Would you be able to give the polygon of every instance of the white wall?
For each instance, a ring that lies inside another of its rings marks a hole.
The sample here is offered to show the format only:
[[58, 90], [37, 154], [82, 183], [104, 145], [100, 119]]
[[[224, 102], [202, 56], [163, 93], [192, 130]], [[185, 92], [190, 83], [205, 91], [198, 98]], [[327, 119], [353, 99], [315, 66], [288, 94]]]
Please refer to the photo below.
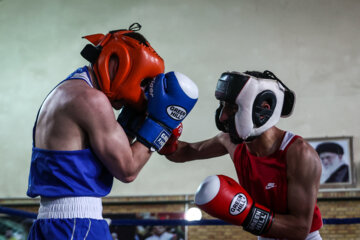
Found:
[[[165, 59], [166, 71], [176, 70], [185, 73], [199, 85], [200, 98], [192, 113], [184, 122], [182, 140], [196, 141], [215, 135], [217, 131], [214, 122], [214, 112], [218, 104], [214, 97], [216, 82], [221, 73], [228, 70], [271, 70], [298, 94], [293, 117], [279, 121], [279, 127], [292, 131], [306, 138], [332, 136], [354, 136], [354, 159], [360, 173], [360, 155], [359, 141], [360, 135], [359, 113], [360, 89], [360, 44], [360, 2], [356, 0], [226, 0], [222, 1], [208, 0], [155, 0], [149, 1], [91, 0], [58, 1], [36, 0], [0, 0], [0, 129], [0, 197], [25, 197], [30, 161], [33, 123], [39, 106], [46, 95], [56, 83], [63, 79], [77, 67], [87, 64], [79, 53], [87, 42], [80, 38], [84, 35], [128, 27], [132, 22], [139, 22], [143, 25], [142, 32], [161, 56]], [[169, 162], [155, 153], [135, 182], [129, 184], [115, 183], [111, 195], [154, 195], [194, 193], [200, 182], [209, 174], [225, 174], [235, 177], [235, 173], [229, 157], [179, 164]]]

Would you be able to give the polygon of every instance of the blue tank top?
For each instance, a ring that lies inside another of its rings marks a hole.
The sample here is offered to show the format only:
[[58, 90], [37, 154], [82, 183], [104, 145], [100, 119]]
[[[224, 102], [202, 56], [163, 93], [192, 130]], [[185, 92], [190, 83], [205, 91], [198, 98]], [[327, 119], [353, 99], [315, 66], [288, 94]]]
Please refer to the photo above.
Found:
[[[90, 148], [72, 151], [58, 151], [35, 148], [35, 135], [36, 125], [40, 110], [39, 109], [33, 129], [33, 141], [32, 154], [27, 194], [30, 198], [39, 196], [46, 197], [90, 196], [97, 197], [106, 196], [111, 190], [113, 182], [113, 177], [111, 174], [96, 156]], [[86, 66], [78, 69], [57, 85], [54, 89], [63, 82], [74, 79], [82, 79], [92, 87], [87, 67]]]

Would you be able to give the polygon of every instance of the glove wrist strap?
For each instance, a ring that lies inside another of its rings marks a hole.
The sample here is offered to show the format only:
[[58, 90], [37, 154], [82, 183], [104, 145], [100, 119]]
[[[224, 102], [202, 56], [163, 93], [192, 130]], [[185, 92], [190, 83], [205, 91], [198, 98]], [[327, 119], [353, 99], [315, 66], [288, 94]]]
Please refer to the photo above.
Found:
[[147, 117], [144, 122], [143, 124], [137, 133], [137, 140], [146, 146], [151, 150], [149, 151], [157, 151], [161, 149], [165, 144], [168, 140], [171, 134], [171, 130], [169, 129], [165, 126], [149, 117]]
[[260, 205], [256, 204], [254, 204], [250, 212], [247, 216], [243, 224], [243, 229], [257, 236], [265, 234], [270, 228], [274, 217], [272, 212], [264, 207]]

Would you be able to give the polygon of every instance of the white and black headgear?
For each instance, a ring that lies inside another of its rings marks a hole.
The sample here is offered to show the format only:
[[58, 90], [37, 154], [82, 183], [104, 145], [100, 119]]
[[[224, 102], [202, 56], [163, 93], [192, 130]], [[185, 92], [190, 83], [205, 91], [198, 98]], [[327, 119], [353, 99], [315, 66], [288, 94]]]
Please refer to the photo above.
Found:
[[[215, 93], [215, 97], [220, 101], [220, 106], [216, 111], [216, 124], [218, 129], [224, 132], [229, 132], [232, 142], [237, 143], [244, 141], [250, 141], [261, 134], [265, 131], [273, 126], [278, 122], [280, 117], [286, 117], [290, 116], [293, 110], [295, 101], [295, 94], [287, 87], [270, 71], [264, 71], [263, 73], [259, 72], [247, 72], [243, 73], [237, 72], [224, 72], [218, 81]], [[221, 123], [219, 119], [222, 108], [222, 102], [226, 102], [232, 104], [236, 104], [238, 109], [234, 116]], [[261, 106], [264, 100], [270, 105], [270, 110]]]

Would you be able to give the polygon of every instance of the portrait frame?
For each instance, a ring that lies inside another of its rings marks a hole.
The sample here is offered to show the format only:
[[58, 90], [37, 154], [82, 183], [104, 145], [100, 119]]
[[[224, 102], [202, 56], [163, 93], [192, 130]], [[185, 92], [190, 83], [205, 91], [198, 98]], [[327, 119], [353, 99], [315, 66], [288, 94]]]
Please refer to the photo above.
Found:
[[[356, 181], [354, 171], [355, 168], [354, 164], [353, 153], [353, 136], [339, 136], [337, 137], [328, 137], [308, 138], [306, 139], [309, 143], [318, 153], [322, 163], [322, 173], [320, 183], [320, 189], [350, 188], [356, 186]], [[331, 160], [332, 157], [337, 160]], [[346, 175], [348, 176], [346, 179]]]

